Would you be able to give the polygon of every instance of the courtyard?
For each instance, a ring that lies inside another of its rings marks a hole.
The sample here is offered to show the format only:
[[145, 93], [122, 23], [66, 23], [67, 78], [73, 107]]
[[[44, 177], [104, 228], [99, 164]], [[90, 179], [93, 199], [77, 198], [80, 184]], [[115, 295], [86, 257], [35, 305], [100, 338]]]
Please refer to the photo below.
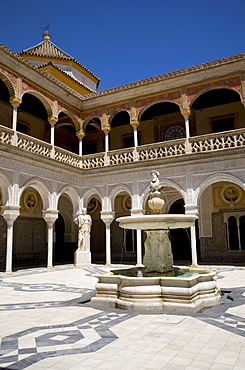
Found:
[[[191, 315], [187, 314], [143, 313], [113, 309], [101, 309], [90, 304], [90, 299], [95, 293], [96, 275], [106, 272], [112, 268], [104, 265], [89, 265], [81, 268], [70, 265], [56, 266], [52, 269], [42, 268], [19, 270], [10, 275], [0, 273], [0, 331], [1, 335], [0, 360], [0, 368], [13, 369], [94, 369], [182, 369], [245, 369], [245, 267], [233, 266], [210, 266], [216, 269], [218, 286], [222, 291], [222, 304]], [[113, 268], [121, 267], [115, 264]]]

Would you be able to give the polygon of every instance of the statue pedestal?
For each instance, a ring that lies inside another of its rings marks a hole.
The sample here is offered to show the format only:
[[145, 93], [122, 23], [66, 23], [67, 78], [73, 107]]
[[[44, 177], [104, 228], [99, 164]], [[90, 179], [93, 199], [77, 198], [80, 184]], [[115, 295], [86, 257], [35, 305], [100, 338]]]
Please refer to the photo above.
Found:
[[86, 264], [91, 264], [91, 252], [89, 251], [81, 251], [77, 249], [74, 254], [74, 265], [77, 267], [82, 266]]

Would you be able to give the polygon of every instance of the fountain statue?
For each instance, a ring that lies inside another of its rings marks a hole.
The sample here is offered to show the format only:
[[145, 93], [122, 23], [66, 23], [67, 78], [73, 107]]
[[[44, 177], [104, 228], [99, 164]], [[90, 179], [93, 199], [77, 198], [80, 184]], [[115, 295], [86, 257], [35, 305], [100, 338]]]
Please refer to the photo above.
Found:
[[147, 237], [144, 244], [145, 252], [143, 263], [144, 267], [127, 269], [115, 270], [103, 275], [97, 276], [99, 280], [96, 286], [97, 292], [96, 296], [92, 298], [92, 304], [125, 309], [142, 311], [187, 312], [197, 312], [204, 308], [216, 305], [221, 303], [221, 295], [216, 283], [215, 272], [210, 269], [205, 269], [186, 267], [178, 267], [173, 265], [173, 258], [169, 236], [169, 229], [186, 228], [193, 226], [197, 217], [196, 215], [176, 214], [159, 214], [164, 206], [165, 202], [162, 197], [158, 171], [151, 171], [152, 179], [150, 183], [150, 198], [148, 202], [148, 207], [155, 213], [148, 215], [136, 215], [121, 217], [117, 219], [119, 226], [125, 229], [142, 230], [146, 233]]

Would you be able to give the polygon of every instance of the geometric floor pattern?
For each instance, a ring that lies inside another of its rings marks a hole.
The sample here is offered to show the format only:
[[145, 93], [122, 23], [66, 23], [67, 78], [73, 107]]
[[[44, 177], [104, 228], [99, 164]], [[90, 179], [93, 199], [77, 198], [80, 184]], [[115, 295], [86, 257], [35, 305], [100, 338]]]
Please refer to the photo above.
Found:
[[24, 369], [29, 366], [32, 365], [45, 358], [65, 355], [78, 354], [98, 351], [100, 349], [117, 339], [117, 336], [109, 329], [120, 322], [132, 317], [132, 314], [125, 313], [103, 312], [91, 316], [68, 324], [62, 325], [39, 326], [22, 331], [2, 338], [0, 349], [0, 367], [8, 369]]

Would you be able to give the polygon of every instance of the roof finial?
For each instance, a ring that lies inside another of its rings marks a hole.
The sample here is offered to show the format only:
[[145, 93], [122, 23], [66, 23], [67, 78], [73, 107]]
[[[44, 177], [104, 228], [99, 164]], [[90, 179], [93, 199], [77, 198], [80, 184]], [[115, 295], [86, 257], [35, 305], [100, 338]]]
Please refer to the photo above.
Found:
[[47, 32], [43, 33], [42, 37], [43, 35], [43, 41], [47, 41], [51, 39], [51, 35], [46, 31]]

